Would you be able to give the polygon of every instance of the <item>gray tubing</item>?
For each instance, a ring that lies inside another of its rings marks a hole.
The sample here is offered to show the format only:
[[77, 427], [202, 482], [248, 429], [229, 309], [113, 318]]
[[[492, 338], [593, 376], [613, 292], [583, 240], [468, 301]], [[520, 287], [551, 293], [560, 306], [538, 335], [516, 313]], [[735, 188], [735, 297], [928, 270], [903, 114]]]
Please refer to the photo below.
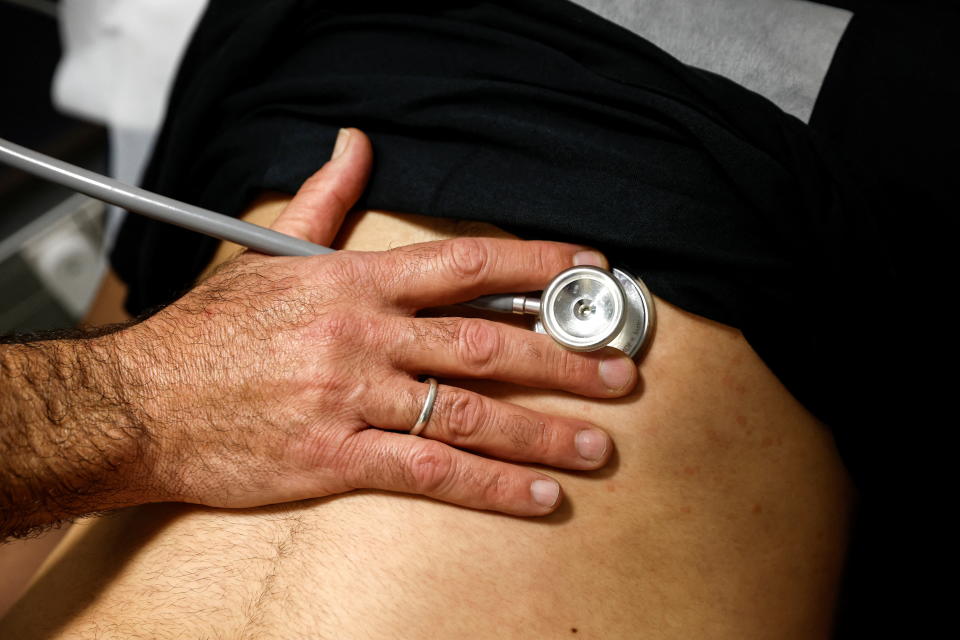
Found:
[[[0, 138], [0, 161], [31, 174], [100, 200], [159, 221], [168, 223], [252, 249], [268, 255], [281, 256], [309, 256], [333, 253], [335, 250], [147, 191], [61, 161]], [[510, 313], [512, 309], [513, 295], [490, 295], [465, 303], [474, 307]]]
[[331, 253], [335, 250], [268, 229], [137, 188], [25, 148], [0, 138], [0, 161], [73, 190], [156, 220], [172, 224], [219, 239], [235, 243], [269, 255], [282, 256], [307, 256]]

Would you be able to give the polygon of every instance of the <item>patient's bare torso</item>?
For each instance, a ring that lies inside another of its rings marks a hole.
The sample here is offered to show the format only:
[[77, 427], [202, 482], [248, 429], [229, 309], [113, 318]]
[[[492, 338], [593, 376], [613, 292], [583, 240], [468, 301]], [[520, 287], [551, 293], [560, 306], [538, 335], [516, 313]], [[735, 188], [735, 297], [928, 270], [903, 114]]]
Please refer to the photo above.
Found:
[[[242, 511], [223, 511], [188, 505], [161, 504], [135, 508], [78, 524], [46, 564], [30, 590], [0, 625], [0, 637], [301, 638], [462, 638], [811, 637], [827, 635], [844, 551], [850, 495], [848, 482], [827, 430], [797, 403], [757, 357], [737, 331], [688, 314], [659, 301], [659, 322], [651, 347], [640, 364], [642, 382], [635, 393], [620, 401], [598, 401], [492, 383], [459, 383], [508, 400], [555, 413], [583, 416], [609, 430], [619, 450], [610, 466], [593, 474], [549, 471], [563, 483], [567, 502], [554, 516], [522, 520], [406, 496], [362, 491], [315, 501]], [[342, 236], [347, 248], [378, 249], [450, 235], [497, 232], [491, 228], [377, 213], [360, 213]], [[265, 202], [253, 217], [269, 220], [277, 205]]]

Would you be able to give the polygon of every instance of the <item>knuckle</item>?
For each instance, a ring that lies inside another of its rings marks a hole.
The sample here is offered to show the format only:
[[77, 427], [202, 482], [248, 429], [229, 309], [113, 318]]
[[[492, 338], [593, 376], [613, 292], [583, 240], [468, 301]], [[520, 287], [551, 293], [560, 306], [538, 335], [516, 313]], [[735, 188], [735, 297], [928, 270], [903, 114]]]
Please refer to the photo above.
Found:
[[[361, 344], [368, 349], [381, 349], [395, 337], [396, 331], [380, 314], [366, 313], [360, 316], [354, 315], [352, 327], [354, 345]], [[368, 351], [367, 353], [376, 353]]]
[[480, 396], [471, 393], [461, 392], [451, 393], [446, 408], [447, 418], [446, 422], [449, 435], [454, 441], [468, 440], [474, 437], [482, 427], [486, 412], [484, 402]]
[[373, 298], [379, 303], [383, 303], [393, 300], [399, 292], [403, 291], [403, 281], [416, 271], [409, 263], [401, 258], [402, 254], [398, 254], [392, 250], [388, 252], [371, 252], [362, 254], [362, 261], [367, 278], [365, 284], [367, 291], [367, 295]]
[[503, 346], [503, 334], [495, 324], [478, 319], [466, 318], [460, 322], [456, 339], [456, 344], [461, 362], [481, 375], [495, 367]]
[[346, 433], [341, 432], [320, 437], [311, 443], [312, 456], [306, 466], [311, 469], [322, 468], [328, 468], [334, 470], [337, 481], [344, 490], [354, 489], [366, 484], [369, 461], [372, 456], [371, 452], [363, 449], [357, 445], [356, 440]]
[[455, 465], [452, 452], [449, 448], [437, 442], [425, 440], [412, 456], [409, 466], [412, 489], [418, 493], [430, 495], [442, 493], [451, 482], [455, 471]]
[[330, 260], [330, 267], [337, 282], [346, 285], [355, 285], [357, 281], [365, 279], [366, 270], [360, 255], [347, 253], [342, 253], [336, 256], [334, 260]]
[[529, 259], [531, 263], [527, 266], [533, 273], [550, 274], [557, 272], [565, 267], [556, 268], [561, 264], [558, 258], [554, 246], [546, 243], [536, 243], [530, 243]]
[[346, 212], [353, 207], [353, 202], [350, 197], [340, 185], [326, 181], [309, 186], [310, 190], [326, 205], [328, 209], [338, 213]]
[[351, 300], [357, 303], [362, 300], [368, 300], [381, 294], [380, 266], [374, 257], [367, 253], [342, 251], [332, 256], [324, 256], [320, 259], [329, 260], [329, 273], [323, 278], [323, 288], [328, 291], [330, 300], [343, 299]]
[[[586, 359], [582, 354], [575, 353], [556, 346], [551, 345], [551, 353], [553, 354], [544, 370], [548, 372], [554, 372], [558, 382], [563, 382], [565, 387], [575, 386], [580, 387], [582, 383], [588, 381], [590, 375], [591, 360]], [[597, 366], [594, 361], [593, 368]]]
[[491, 257], [487, 247], [483, 242], [475, 238], [458, 238], [445, 243], [441, 255], [441, 263], [450, 273], [458, 278], [470, 281], [474, 281], [480, 279], [488, 268]]
[[495, 470], [482, 480], [481, 485], [481, 494], [484, 501], [487, 505], [496, 505], [506, 502], [511, 491], [512, 485], [509, 474], [503, 471]]
[[400, 457], [393, 455], [382, 445], [371, 445], [355, 435], [348, 441], [349, 446], [345, 447], [341, 454], [340, 464], [333, 467], [341, 477], [347, 488], [384, 487], [390, 486], [395, 487], [401, 484], [401, 480], [407, 472], [404, 462]]
[[525, 419], [530, 425], [527, 429], [531, 432], [530, 441], [537, 450], [545, 453], [552, 450], [556, 443], [557, 430], [546, 421], [541, 419], [537, 420]]
[[313, 326], [317, 340], [320, 344], [337, 345], [341, 345], [347, 340], [351, 340], [354, 335], [355, 319], [351, 318], [348, 313], [338, 310], [332, 310], [315, 320]]
[[372, 314], [366, 314], [358, 315], [347, 310], [338, 308], [330, 310], [315, 320], [313, 326], [317, 342], [321, 345], [334, 349], [339, 352], [348, 353], [361, 346], [366, 345], [375, 340], [382, 331], [381, 323], [377, 317]]
[[365, 354], [369, 356], [378, 353], [384, 343], [389, 339], [387, 327], [382, 318], [372, 313], [357, 314], [345, 309], [332, 309], [314, 320], [311, 329], [312, 346], [323, 349], [323, 362], [330, 364], [342, 361], [354, 361]]
[[517, 451], [532, 451], [547, 452], [553, 447], [554, 439], [554, 430], [542, 419], [533, 419], [524, 415], [517, 414], [504, 421], [500, 428], [503, 435]]

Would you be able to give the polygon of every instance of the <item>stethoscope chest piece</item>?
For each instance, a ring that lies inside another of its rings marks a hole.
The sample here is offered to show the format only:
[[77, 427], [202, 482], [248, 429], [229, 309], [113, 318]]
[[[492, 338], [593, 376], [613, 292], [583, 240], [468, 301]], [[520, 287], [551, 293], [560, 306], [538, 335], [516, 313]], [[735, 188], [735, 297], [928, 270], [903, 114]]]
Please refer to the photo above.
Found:
[[614, 347], [633, 357], [642, 349], [653, 322], [653, 307], [651, 295], [641, 280], [617, 268], [609, 272], [591, 266], [578, 266], [567, 270], [558, 275], [543, 292], [540, 301], [540, 316], [534, 327], [536, 331], [548, 334], [564, 347], [574, 351], [591, 351], [607, 346]]

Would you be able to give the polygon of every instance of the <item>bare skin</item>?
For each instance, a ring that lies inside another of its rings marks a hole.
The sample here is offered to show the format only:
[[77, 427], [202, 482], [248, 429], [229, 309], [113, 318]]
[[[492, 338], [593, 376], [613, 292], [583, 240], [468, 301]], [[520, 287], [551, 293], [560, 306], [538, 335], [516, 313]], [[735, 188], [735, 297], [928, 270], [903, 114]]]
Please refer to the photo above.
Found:
[[[499, 383], [446, 381], [524, 406], [586, 420], [605, 428], [617, 443], [617, 456], [606, 469], [594, 472], [549, 471], [564, 484], [565, 504], [554, 515], [531, 520], [500, 516], [406, 496], [366, 491], [279, 507], [233, 511], [178, 505], [149, 505], [78, 525], [46, 564], [28, 593], [0, 625], [2, 637], [95, 637], [101, 635], [164, 637], [497, 638], [501, 637], [672, 638], [807, 638], [828, 636], [845, 547], [852, 490], [828, 432], [778, 382], [737, 331], [658, 302], [659, 323], [649, 351], [639, 365], [640, 385], [622, 400], [593, 400]], [[352, 213], [338, 243], [352, 249], [384, 248], [455, 234], [503, 234], [489, 227], [376, 212]], [[267, 224], [282, 203], [264, 199], [248, 217]]]

